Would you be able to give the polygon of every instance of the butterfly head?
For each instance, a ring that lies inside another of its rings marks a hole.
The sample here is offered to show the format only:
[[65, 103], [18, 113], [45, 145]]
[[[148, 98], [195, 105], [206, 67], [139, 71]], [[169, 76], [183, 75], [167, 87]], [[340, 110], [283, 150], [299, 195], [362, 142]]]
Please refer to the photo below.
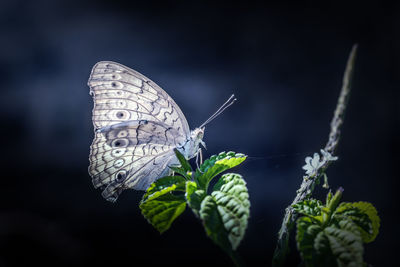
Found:
[[191, 139], [193, 140], [194, 144], [195, 147], [198, 148], [200, 144], [205, 148], [206, 148], [205, 142], [202, 140], [204, 136], [205, 127], [198, 128], [194, 129], [191, 133]]

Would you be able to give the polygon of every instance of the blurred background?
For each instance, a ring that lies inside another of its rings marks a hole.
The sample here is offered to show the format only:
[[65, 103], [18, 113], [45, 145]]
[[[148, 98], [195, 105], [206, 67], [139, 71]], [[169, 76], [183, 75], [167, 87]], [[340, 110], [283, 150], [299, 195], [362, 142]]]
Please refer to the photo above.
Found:
[[[162, 264], [167, 265], [231, 265], [230, 259], [207, 238], [201, 224], [188, 209], [174, 222], [170, 230], [161, 235], [143, 218], [138, 207], [143, 192], [125, 191], [115, 204], [105, 201], [93, 187], [87, 171], [89, 149], [93, 136], [91, 113], [93, 103], [86, 84], [92, 67], [99, 60], [110, 60], [122, 63], [142, 73], [160, 85], [180, 106], [192, 128], [202, 124], [233, 92], [239, 100], [206, 128], [205, 137], [207, 145], [206, 157], [224, 151], [232, 150], [249, 155], [249, 159], [234, 171], [242, 174], [247, 181], [251, 200], [251, 215], [246, 235], [238, 250], [249, 266], [269, 265], [285, 208], [291, 203], [302, 180], [304, 159], [325, 145], [347, 58], [353, 44], [359, 43], [353, 88], [338, 150], [339, 160], [328, 169], [329, 182], [333, 190], [344, 186], [344, 201], [369, 201], [375, 205], [382, 220], [380, 232], [375, 242], [365, 246], [365, 260], [374, 266], [387, 266], [397, 258], [393, 252], [398, 243], [400, 229], [394, 218], [398, 213], [395, 202], [398, 197], [399, 130], [400, 108], [399, 78], [400, 40], [400, 5], [367, 4], [357, 5], [342, 1], [298, 1], [294, 6], [284, 3], [266, 4], [171, 1], [45, 1], [1, 0], [0, 5], [0, 89], [1, 190], [0, 199], [0, 266], [64, 265], [133, 266]], [[296, 266], [300, 260], [294, 245], [287, 266]], [[324, 200], [327, 190], [317, 187], [314, 196]]]

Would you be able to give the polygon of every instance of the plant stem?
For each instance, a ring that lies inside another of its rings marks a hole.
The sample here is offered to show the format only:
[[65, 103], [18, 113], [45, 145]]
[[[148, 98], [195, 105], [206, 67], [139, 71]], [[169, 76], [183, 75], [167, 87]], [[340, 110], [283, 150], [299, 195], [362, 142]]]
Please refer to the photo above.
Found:
[[[320, 166], [314, 174], [310, 175], [304, 176], [300, 187], [297, 191], [297, 194], [291, 205], [286, 208], [281, 228], [278, 234], [278, 239], [276, 248], [273, 256], [272, 265], [275, 266], [283, 266], [286, 257], [289, 251], [289, 237], [290, 231], [293, 227], [298, 215], [291, 206], [302, 201], [310, 196], [319, 178], [324, 174], [331, 161], [327, 160], [324, 164]], [[333, 118], [330, 125], [330, 131], [329, 138], [324, 150], [333, 156], [339, 142], [341, 131], [341, 125], [343, 124], [344, 116], [351, 89], [351, 82], [353, 74], [354, 65], [357, 49], [357, 44], [354, 44], [348, 59], [343, 79], [342, 87]]]
[[232, 261], [236, 267], [244, 267], [245, 265], [244, 261], [243, 260], [239, 254], [235, 251], [234, 252], [233, 250], [228, 253]]

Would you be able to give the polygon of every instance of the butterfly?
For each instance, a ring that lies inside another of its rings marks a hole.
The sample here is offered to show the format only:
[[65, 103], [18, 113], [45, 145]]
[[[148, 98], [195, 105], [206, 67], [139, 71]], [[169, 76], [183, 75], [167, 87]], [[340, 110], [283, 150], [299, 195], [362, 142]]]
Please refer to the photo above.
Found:
[[155, 83], [143, 75], [129, 68], [118, 63], [107, 61], [101, 61], [93, 66], [88, 82], [94, 103], [92, 118], [94, 129], [94, 139], [91, 145], [89, 158], [90, 164], [88, 170], [95, 188], [102, 188], [102, 197], [114, 203], [124, 189], [146, 190], [155, 181], [160, 178], [171, 174], [170, 166], [178, 166], [179, 162], [173, 149], [177, 149], [187, 160], [196, 157], [199, 153], [201, 144], [204, 148], [206, 146], [203, 140], [205, 125], [215, 118], [236, 100], [233, 95], [208, 119], [200, 126], [191, 131], [184, 115], [179, 107], [165, 91]]

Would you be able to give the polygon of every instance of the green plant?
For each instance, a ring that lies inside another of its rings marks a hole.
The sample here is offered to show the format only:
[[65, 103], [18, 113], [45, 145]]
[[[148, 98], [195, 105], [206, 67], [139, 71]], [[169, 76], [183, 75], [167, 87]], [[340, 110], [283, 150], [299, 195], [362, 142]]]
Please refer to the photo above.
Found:
[[367, 202], [359, 202], [351, 203], [345, 202], [339, 203], [344, 189], [340, 188], [334, 196], [329, 192], [324, 206], [319, 200], [311, 199], [305, 200], [293, 205], [294, 210], [303, 217], [297, 218], [297, 232], [296, 236], [297, 246], [306, 267], [315, 266], [363, 266], [363, 243], [368, 243], [373, 241], [379, 232], [380, 220], [373, 205]]
[[[311, 157], [306, 157], [305, 173], [301, 184], [291, 205], [286, 208], [272, 262], [273, 266], [283, 266], [289, 251], [289, 239], [292, 228], [296, 226], [297, 231], [296, 235], [297, 247], [303, 260], [301, 265], [310, 266], [366, 266], [363, 259], [364, 243], [372, 242], [376, 237], [379, 231], [380, 221], [375, 208], [369, 202], [339, 203], [344, 189], [340, 188], [334, 196], [329, 191], [325, 204], [318, 200], [310, 198], [315, 187], [324, 178], [323, 188], [329, 188], [326, 171], [330, 164], [338, 159], [335, 152], [339, 142], [345, 112], [350, 93], [353, 70], [357, 48], [355, 44], [350, 54], [343, 79], [343, 84], [331, 124], [331, 129], [326, 146]], [[240, 174], [230, 173], [220, 176], [212, 188], [209, 188], [211, 181], [219, 174], [242, 163], [247, 158], [243, 154], [231, 152], [224, 152], [210, 157], [194, 171], [189, 163], [179, 151], [174, 150], [181, 166], [171, 168], [177, 175], [163, 177], [152, 184], [145, 193], [140, 204], [140, 208], [144, 217], [161, 233], [169, 229], [174, 220], [189, 206], [193, 212], [202, 222], [207, 235], [230, 256], [236, 265], [242, 265], [239, 257], [235, 252], [244, 236], [248, 221], [250, 206], [248, 191], [244, 180]]]
[[297, 229], [296, 239], [298, 248], [305, 266], [365, 266], [363, 259], [363, 243], [368, 243], [373, 241], [378, 233], [380, 220], [374, 207], [369, 202], [339, 203], [343, 190], [339, 189], [334, 196], [329, 192], [324, 206], [320, 201], [310, 198], [315, 186], [320, 184], [320, 180], [324, 178], [323, 188], [329, 188], [326, 171], [330, 164], [339, 158], [334, 155], [339, 142], [344, 116], [349, 98], [357, 49], [357, 45], [354, 45], [348, 59], [343, 79], [342, 87], [332, 121], [328, 141], [324, 148], [320, 150], [321, 154], [316, 153], [311, 157], [305, 158], [306, 164], [303, 168], [306, 172], [295, 198], [290, 206], [286, 208], [281, 228], [278, 234], [278, 239], [272, 262], [272, 266], [283, 266], [289, 251], [289, 242], [290, 232], [296, 223]]
[[213, 155], [202, 164], [194, 171], [189, 163], [179, 151], [175, 150], [176, 155], [180, 162], [181, 166], [171, 168], [177, 175], [169, 176], [161, 178], [156, 181], [148, 188], [141, 201], [140, 206], [143, 215], [153, 227], [162, 233], [169, 229], [174, 220], [189, 206], [197, 217], [201, 219], [207, 235], [228, 254], [229, 254], [235, 263], [239, 265], [239, 260], [235, 252], [244, 236], [249, 216], [250, 204], [246, 183], [240, 174], [232, 173], [228, 173], [221, 176], [210, 190], [209, 187], [211, 181], [219, 174], [242, 163], [247, 158], [243, 154], [231, 152], [222, 152], [218, 155]]

